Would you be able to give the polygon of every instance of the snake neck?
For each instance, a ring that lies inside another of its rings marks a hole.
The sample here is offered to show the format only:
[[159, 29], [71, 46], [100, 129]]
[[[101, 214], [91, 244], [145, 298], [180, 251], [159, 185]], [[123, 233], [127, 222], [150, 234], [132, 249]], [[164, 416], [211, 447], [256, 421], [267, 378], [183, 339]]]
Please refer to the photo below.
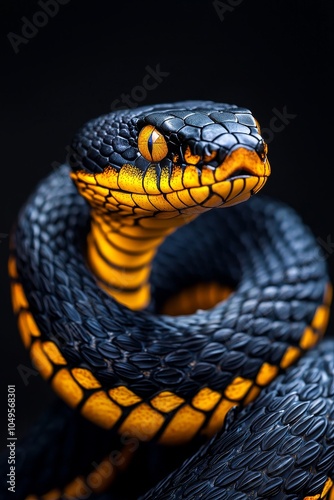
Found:
[[[119, 216], [93, 209], [91, 213], [91, 227], [87, 240], [87, 255], [88, 263], [102, 288], [119, 302], [134, 310], [144, 309], [149, 303], [151, 298], [149, 279], [153, 260], [159, 246], [169, 234], [173, 232], [179, 224], [181, 220], [175, 221], [142, 217], [138, 218]], [[182, 225], [189, 220], [181, 219]]]

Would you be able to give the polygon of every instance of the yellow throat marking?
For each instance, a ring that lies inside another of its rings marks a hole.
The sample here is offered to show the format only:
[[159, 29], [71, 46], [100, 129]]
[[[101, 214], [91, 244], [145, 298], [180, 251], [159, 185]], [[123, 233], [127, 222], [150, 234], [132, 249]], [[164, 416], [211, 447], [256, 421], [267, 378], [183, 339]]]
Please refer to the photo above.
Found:
[[[109, 165], [101, 173], [93, 174], [82, 170], [70, 173], [72, 178], [81, 194], [91, 206], [91, 230], [88, 236], [87, 256], [89, 265], [96, 276], [100, 286], [121, 303], [134, 310], [144, 309], [150, 301], [150, 292], [149, 279], [152, 261], [158, 247], [168, 235], [178, 227], [188, 223], [198, 215], [215, 207], [230, 206], [246, 200], [263, 187], [271, 170], [267, 160], [262, 161], [256, 153], [241, 147], [230, 154], [222, 164], [214, 170], [207, 165], [198, 170], [196, 164], [201, 159], [189, 153], [185, 155], [189, 163], [184, 169], [175, 164], [170, 171], [163, 167], [159, 173], [156, 165], [149, 166], [145, 172], [130, 164], [125, 164], [119, 171]], [[251, 174], [242, 178], [228, 179], [241, 166]]]

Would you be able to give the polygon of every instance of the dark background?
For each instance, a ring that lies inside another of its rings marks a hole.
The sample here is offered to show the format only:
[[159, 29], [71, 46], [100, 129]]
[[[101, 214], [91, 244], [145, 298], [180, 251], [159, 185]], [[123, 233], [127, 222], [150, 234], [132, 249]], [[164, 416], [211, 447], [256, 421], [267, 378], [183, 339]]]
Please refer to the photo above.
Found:
[[[148, 91], [143, 104], [186, 99], [207, 99], [238, 104], [250, 108], [264, 129], [270, 128], [276, 110], [294, 115], [279, 131], [271, 135], [269, 150], [272, 175], [263, 191], [292, 205], [312, 229], [319, 242], [330, 242], [324, 252], [332, 279], [334, 275], [334, 250], [329, 245], [334, 238], [333, 215], [333, 126], [331, 117], [333, 105], [333, 80], [330, 69], [333, 65], [333, 1], [226, 0], [226, 11], [219, 14], [212, 1], [127, 2], [86, 1], [72, 0], [59, 7], [59, 12], [26, 43], [19, 44], [17, 55], [6, 35], [10, 32], [22, 36], [23, 15], [30, 21], [41, 8], [36, 1], [13, 1], [1, 6], [3, 22], [1, 37], [3, 56], [1, 69], [2, 99], [0, 233], [8, 234], [21, 206], [39, 181], [64, 160], [67, 146], [76, 130], [87, 120], [109, 111], [113, 101], [142, 83], [148, 65], [154, 69], [159, 63], [161, 71], [168, 73], [155, 89]], [[2, 389], [0, 422], [2, 434], [6, 432], [6, 384], [16, 384], [17, 406], [17, 436], [23, 435], [39, 413], [54, 397], [41, 377], [32, 375], [25, 385], [16, 368], [20, 365], [30, 366], [28, 355], [21, 343], [11, 308], [7, 275], [8, 238], [3, 237], [0, 246], [1, 296], [0, 300], [1, 322], [0, 364]], [[329, 331], [334, 331], [332, 319]]]

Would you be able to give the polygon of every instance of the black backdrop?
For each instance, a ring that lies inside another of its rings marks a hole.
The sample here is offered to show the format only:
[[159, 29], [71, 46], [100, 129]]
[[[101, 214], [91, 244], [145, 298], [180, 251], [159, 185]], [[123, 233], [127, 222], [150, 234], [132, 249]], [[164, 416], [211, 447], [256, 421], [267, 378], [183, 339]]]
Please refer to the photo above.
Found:
[[[130, 2], [59, 0], [57, 9], [46, 2], [12, 0], [1, 7], [3, 20], [2, 35], [3, 62], [1, 68], [2, 96], [2, 123], [0, 219], [1, 325], [0, 361], [2, 389], [0, 422], [2, 434], [6, 434], [6, 384], [16, 384], [17, 402], [17, 436], [24, 434], [39, 412], [54, 398], [45, 382], [37, 376], [31, 375], [26, 386], [17, 367], [30, 366], [29, 358], [21, 343], [11, 309], [6, 267], [8, 252], [8, 234], [20, 207], [37, 182], [64, 160], [67, 146], [77, 128], [87, 120], [109, 110], [123, 94], [130, 94], [133, 106], [140, 102], [145, 104], [184, 99], [210, 99], [249, 107], [262, 125], [269, 143], [269, 156], [273, 173], [263, 191], [292, 205], [310, 226], [322, 247], [332, 278], [334, 278], [334, 243], [332, 176], [333, 125], [331, 120], [333, 84], [330, 68], [333, 64], [333, 1], [275, 0], [267, 1], [243, 0], [208, 1]], [[148, 89], [145, 77], [152, 70], [158, 71], [155, 88]], [[43, 5], [49, 5], [49, 14], [40, 14]], [[334, 331], [332, 319], [329, 331]]]

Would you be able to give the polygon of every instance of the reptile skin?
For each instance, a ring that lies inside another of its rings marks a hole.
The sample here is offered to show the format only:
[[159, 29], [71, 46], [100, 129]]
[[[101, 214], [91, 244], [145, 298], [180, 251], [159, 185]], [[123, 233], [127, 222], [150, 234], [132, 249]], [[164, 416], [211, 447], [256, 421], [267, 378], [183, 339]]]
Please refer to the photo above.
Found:
[[[12, 238], [9, 265], [14, 306], [22, 339], [40, 373], [65, 402], [39, 446], [28, 440], [21, 444], [26, 457], [18, 471], [20, 498], [71, 498], [79, 481], [84, 485], [96, 452], [96, 461], [102, 460], [112, 442], [125, 437], [181, 450], [192, 442], [210, 440], [197, 454], [156, 486], [159, 474], [145, 482], [146, 494], [139, 485], [131, 498], [173, 498], [243, 499], [247, 498], [302, 499], [333, 498], [334, 429], [333, 424], [333, 344], [328, 341], [315, 348], [326, 330], [331, 299], [329, 278], [312, 233], [293, 210], [279, 201], [257, 194], [270, 174], [266, 147], [255, 119], [247, 109], [208, 101], [190, 101], [115, 112], [88, 122], [74, 137], [69, 162], [43, 180], [21, 210]], [[106, 493], [92, 487], [92, 498], [113, 498], [114, 480]], [[126, 463], [131, 453], [124, 438], [122, 452]], [[78, 431], [68, 433], [74, 418], [79, 418]], [[78, 439], [67, 439], [77, 433]]]

